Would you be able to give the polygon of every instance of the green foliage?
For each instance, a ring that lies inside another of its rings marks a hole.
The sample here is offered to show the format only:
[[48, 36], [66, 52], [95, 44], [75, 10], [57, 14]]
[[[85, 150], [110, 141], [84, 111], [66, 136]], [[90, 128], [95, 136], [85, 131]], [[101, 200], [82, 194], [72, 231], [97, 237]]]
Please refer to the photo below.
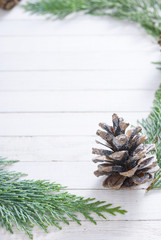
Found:
[[13, 172], [5, 170], [5, 166], [12, 163], [16, 161], [7, 161], [4, 159], [0, 158], [0, 218], [1, 226], [6, 228], [9, 232], [13, 233], [13, 226], [15, 226], [20, 230], [24, 231], [31, 239], [33, 238], [32, 233], [32, 228], [36, 225], [43, 229], [46, 233], [48, 225], [54, 226], [61, 229], [60, 222], [64, 223], [69, 224], [69, 219], [73, 220], [79, 224], [81, 223], [77, 216], [77, 213], [81, 213], [85, 218], [95, 224], [97, 223], [91, 215], [92, 212], [105, 219], [104, 213], [108, 213], [114, 215], [117, 213], [124, 214], [127, 212], [117, 207], [112, 208], [110, 203], [109, 205], [104, 201], [97, 201], [93, 198], [85, 198], [74, 195], [64, 191], [64, 187], [59, 184], [51, 183], [49, 181], [41, 180], [34, 181], [32, 180], [20, 180], [20, 176], [21, 178], [25, 174]]
[[109, 15], [121, 19], [128, 19], [132, 21], [137, 22], [143, 27], [144, 27], [147, 32], [157, 38], [158, 38], [161, 32], [161, 2], [157, 0], [41, 0], [35, 1], [29, 1], [23, 6], [25, 10], [30, 12], [33, 14], [38, 14], [42, 15], [47, 14], [50, 16], [54, 16], [61, 19], [72, 13], [82, 11], [86, 14], [101, 16], [105, 16]]
[[[154, 143], [156, 144], [157, 156], [158, 164], [161, 169], [161, 84], [155, 95], [155, 99], [153, 105], [152, 111], [149, 116], [145, 119], [142, 120], [141, 124], [145, 130], [148, 138], [147, 142], [150, 143]], [[161, 188], [161, 170], [160, 171], [156, 173], [154, 179], [152, 183], [148, 189], [149, 190], [152, 188]]]

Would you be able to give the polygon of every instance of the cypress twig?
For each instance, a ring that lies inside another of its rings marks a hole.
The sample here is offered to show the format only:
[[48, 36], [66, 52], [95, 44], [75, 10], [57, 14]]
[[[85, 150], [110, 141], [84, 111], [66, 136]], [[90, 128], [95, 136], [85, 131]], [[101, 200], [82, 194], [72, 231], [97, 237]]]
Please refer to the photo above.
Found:
[[46, 233], [48, 225], [54, 226], [61, 229], [61, 222], [69, 224], [69, 219], [73, 220], [79, 224], [81, 223], [77, 216], [77, 213], [81, 213], [85, 218], [95, 224], [97, 223], [91, 215], [91, 213], [94, 213], [102, 218], [106, 219], [104, 213], [108, 213], [114, 215], [117, 213], [124, 214], [127, 212], [119, 207], [112, 207], [111, 204], [108, 204], [104, 201], [97, 201], [93, 198], [85, 198], [74, 195], [64, 191], [65, 187], [55, 183], [51, 183], [45, 180], [39, 180], [35, 181], [31, 180], [20, 180], [20, 176], [21, 178], [25, 174], [8, 171], [3, 168], [7, 165], [15, 161], [8, 161], [4, 159], [0, 158], [0, 167], [1, 165], [0, 174], [0, 218], [1, 226], [5, 228], [13, 234], [13, 226], [15, 226], [20, 230], [24, 231], [31, 239], [33, 239], [32, 232], [32, 228], [36, 225], [43, 229]]
[[[142, 125], [146, 132], [148, 139], [147, 143], [155, 143], [156, 145], [156, 149], [158, 164], [161, 169], [161, 83], [160, 86], [155, 95], [155, 99], [153, 105], [152, 111], [149, 116], [145, 119], [144, 119], [139, 123]], [[155, 174], [154, 179], [154, 180], [148, 188], [148, 191], [153, 188], [161, 188], [161, 178], [160, 180], [161, 174], [161, 170]]]
[[23, 8], [27, 11], [33, 14], [46, 15], [51, 16], [62, 19], [72, 13], [83, 11], [84, 14], [87, 14], [101, 16], [112, 16], [119, 19], [128, 19], [132, 21], [137, 22], [150, 34], [155, 37], [158, 38], [161, 32], [161, 2], [157, 0], [98, 0], [45, 0], [33, 1], [29, 0], [26, 4], [23, 5]]

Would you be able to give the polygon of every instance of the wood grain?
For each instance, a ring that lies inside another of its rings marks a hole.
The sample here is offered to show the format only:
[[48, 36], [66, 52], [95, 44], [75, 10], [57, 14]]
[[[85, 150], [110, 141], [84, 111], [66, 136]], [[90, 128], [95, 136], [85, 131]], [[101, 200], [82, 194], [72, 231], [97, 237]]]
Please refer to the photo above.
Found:
[[152, 102], [154, 97], [154, 90], [138, 90], [140, 91], [129, 90], [125, 91], [125, 90], [120, 91], [114, 90], [109, 91], [77, 91], [67, 91], [51, 92], [27, 92], [5, 92], [0, 94], [0, 112], [103, 112], [128, 111], [132, 112], [133, 111], [137, 112], [144, 111], [150, 111], [152, 106]]
[[[103, 52], [96, 52], [75, 52], [74, 53], [70, 52], [46, 52], [42, 53], [42, 52], [35, 53], [29, 52], [21, 54], [22, 53], [1, 53], [1, 57], [3, 61], [0, 66], [0, 71], [9, 71], [40, 70], [38, 71], [47, 70], [106, 70], [126, 69], [135, 70], [140, 70], [150, 68], [152, 68], [151, 61], [159, 61], [159, 52], [148, 51], [144, 52], [137, 51], [133, 52], [119, 52], [115, 51]], [[48, 59], [48, 61], [45, 60]]]
[[137, 71], [133, 70], [122, 70], [112, 71], [108, 70], [100, 71], [95, 70], [93, 71], [56, 71], [28, 71], [18, 72], [10, 71], [0, 73], [1, 76], [0, 81], [0, 91], [62, 91], [66, 91], [70, 90], [75, 91], [81, 90], [85, 91], [100, 90], [144, 90], [155, 90], [158, 88], [160, 81], [160, 72], [153, 67], [149, 69]]
[[[0, 136], [96, 136], [96, 131], [98, 128], [98, 122], [106, 122], [110, 124], [112, 123], [111, 117], [113, 112], [97, 113], [84, 113], [86, 112], [78, 113], [68, 113], [20, 113], [19, 114], [15, 113], [4, 113], [0, 114], [0, 125], [1, 127]], [[148, 116], [148, 112], [115, 112], [120, 116], [124, 117], [126, 121], [133, 125], [137, 125], [137, 121]]]
[[[130, 240], [143, 239], [152, 239], [159, 240], [161, 234], [160, 225], [160, 221], [125, 221], [114, 221], [102, 222], [102, 221], [97, 223], [97, 225], [93, 225], [92, 223], [86, 222], [82, 222], [82, 226], [77, 226], [76, 223], [70, 223], [70, 226], [63, 225], [63, 230], [58, 230], [54, 228], [49, 228], [49, 234], [45, 234], [43, 231], [37, 230], [34, 231], [34, 240], [64, 240], [64, 236], [66, 240], [76, 239], [79, 240], [85, 239], [84, 240], [90, 239], [95, 240], [101, 239], [102, 240], [107, 240], [107, 238], [114, 240], [121, 240], [119, 239], [129, 240], [130, 235]], [[4, 230], [2, 228], [0, 232], [4, 240], [23, 240], [21, 239], [27, 240], [28, 238], [21, 233], [17, 231], [15, 235], [11, 235]]]
[[[146, 43], [142, 36], [138, 36], [138, 42], [136, 43], [134, 37], [129, 35], [124, 35], [119, 37], [119, 42], [118, 40], [118, 36], [100, 36], [96, 35], [95, 37], [91, 36], [84, 36], [76, 35], [74, 36], [45, 36], [41, 38], [41, 41], [39, 36], [28, 36], [27, 38], [24, 36], [16, 36], [12, 37], [12, 43], [15, 47], [17, 49], [17, 53], [31, 52], [35, 53], [40, 52], [57, 52], [61, 53], [70, 52], [95, 52], [118, 51], [125, 51], [123, 52], [132, 51], [141, 51], [139, 52], [147, 51], [145, 52], [151, 51], [149, 50], [159, 52], [159, 45], [157, 46], [154, 41], [147, 41]], [[0, 53], [5, 52], [13, 52], [15, 51], [11, 44], [10, 45], [11, 38], [7, 37], [1, 37], [0, 40], [1, 44]]]
[[[139, 25], [134, 23], [130, 23], [127, 21], [122, 21], [120, 24], [120, 20], [113, 19], [112, 22], [110, 17], [105, 17], [89, 16], [80, 14], [76, 15], [75, 14], [70, 16], [64, 20], [50, 21], [44, 21], [46, 17], [36, 16], [30, 16], [30, 14], [24, 14], [22, 10], [16, 13], [16, 9], [9, 14], [5, 13], [1, 11], [0, 17], [1, 15], [0, 28], [1, 29], [0, 36], [15, 36], [46, 35], [104, 35], [118, 35], [116, 36], [125, 35], [131, 35], [136, 36], [140, 35], [147, 40], [152, 39], [146, 34], [145, 30], [138, 26]], [[11, 22], [14, 22], [14, 29], [12, 26]]]
[[[9, 159], [17, 159], [23, 162], [89, 162], [94, 156], [92, 153], [92, 147], [99, 147], [95, 142], [96, 137], [92, 136], [51, 136], [45, 137], [47, 136], [40, 137], [30, 136], [10, 137], [6, 137], [2, 136], [4, 137], [0, 137], [0, 142], [1, 156], [7, 157]], [[61, 150], [63, 145], [63, 151]]]

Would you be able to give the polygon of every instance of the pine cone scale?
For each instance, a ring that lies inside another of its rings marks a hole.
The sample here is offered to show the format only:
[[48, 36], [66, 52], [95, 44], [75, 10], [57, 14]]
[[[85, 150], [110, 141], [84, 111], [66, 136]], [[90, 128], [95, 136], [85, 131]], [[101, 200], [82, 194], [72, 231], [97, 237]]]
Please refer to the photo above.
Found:
[[109, 186], [107, 187], [115, 189], [120, 189], [120, 187], [121, 187], [123, 183], [126, 178], [127, 177], [122, 176], [117, 173], [112, 173], [108, 178], [104, 180], [103, 185], [105, 187]]

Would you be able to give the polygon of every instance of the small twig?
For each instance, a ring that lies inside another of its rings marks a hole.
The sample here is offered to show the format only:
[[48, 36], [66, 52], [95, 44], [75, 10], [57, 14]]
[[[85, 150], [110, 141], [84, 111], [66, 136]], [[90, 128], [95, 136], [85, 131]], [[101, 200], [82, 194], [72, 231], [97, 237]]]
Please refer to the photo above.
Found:
[[161, 177], [161, 173], [150, 185], [146, 190], [146, 192], [147, 192], [152, 189], [155, 184], [159, 179]]

